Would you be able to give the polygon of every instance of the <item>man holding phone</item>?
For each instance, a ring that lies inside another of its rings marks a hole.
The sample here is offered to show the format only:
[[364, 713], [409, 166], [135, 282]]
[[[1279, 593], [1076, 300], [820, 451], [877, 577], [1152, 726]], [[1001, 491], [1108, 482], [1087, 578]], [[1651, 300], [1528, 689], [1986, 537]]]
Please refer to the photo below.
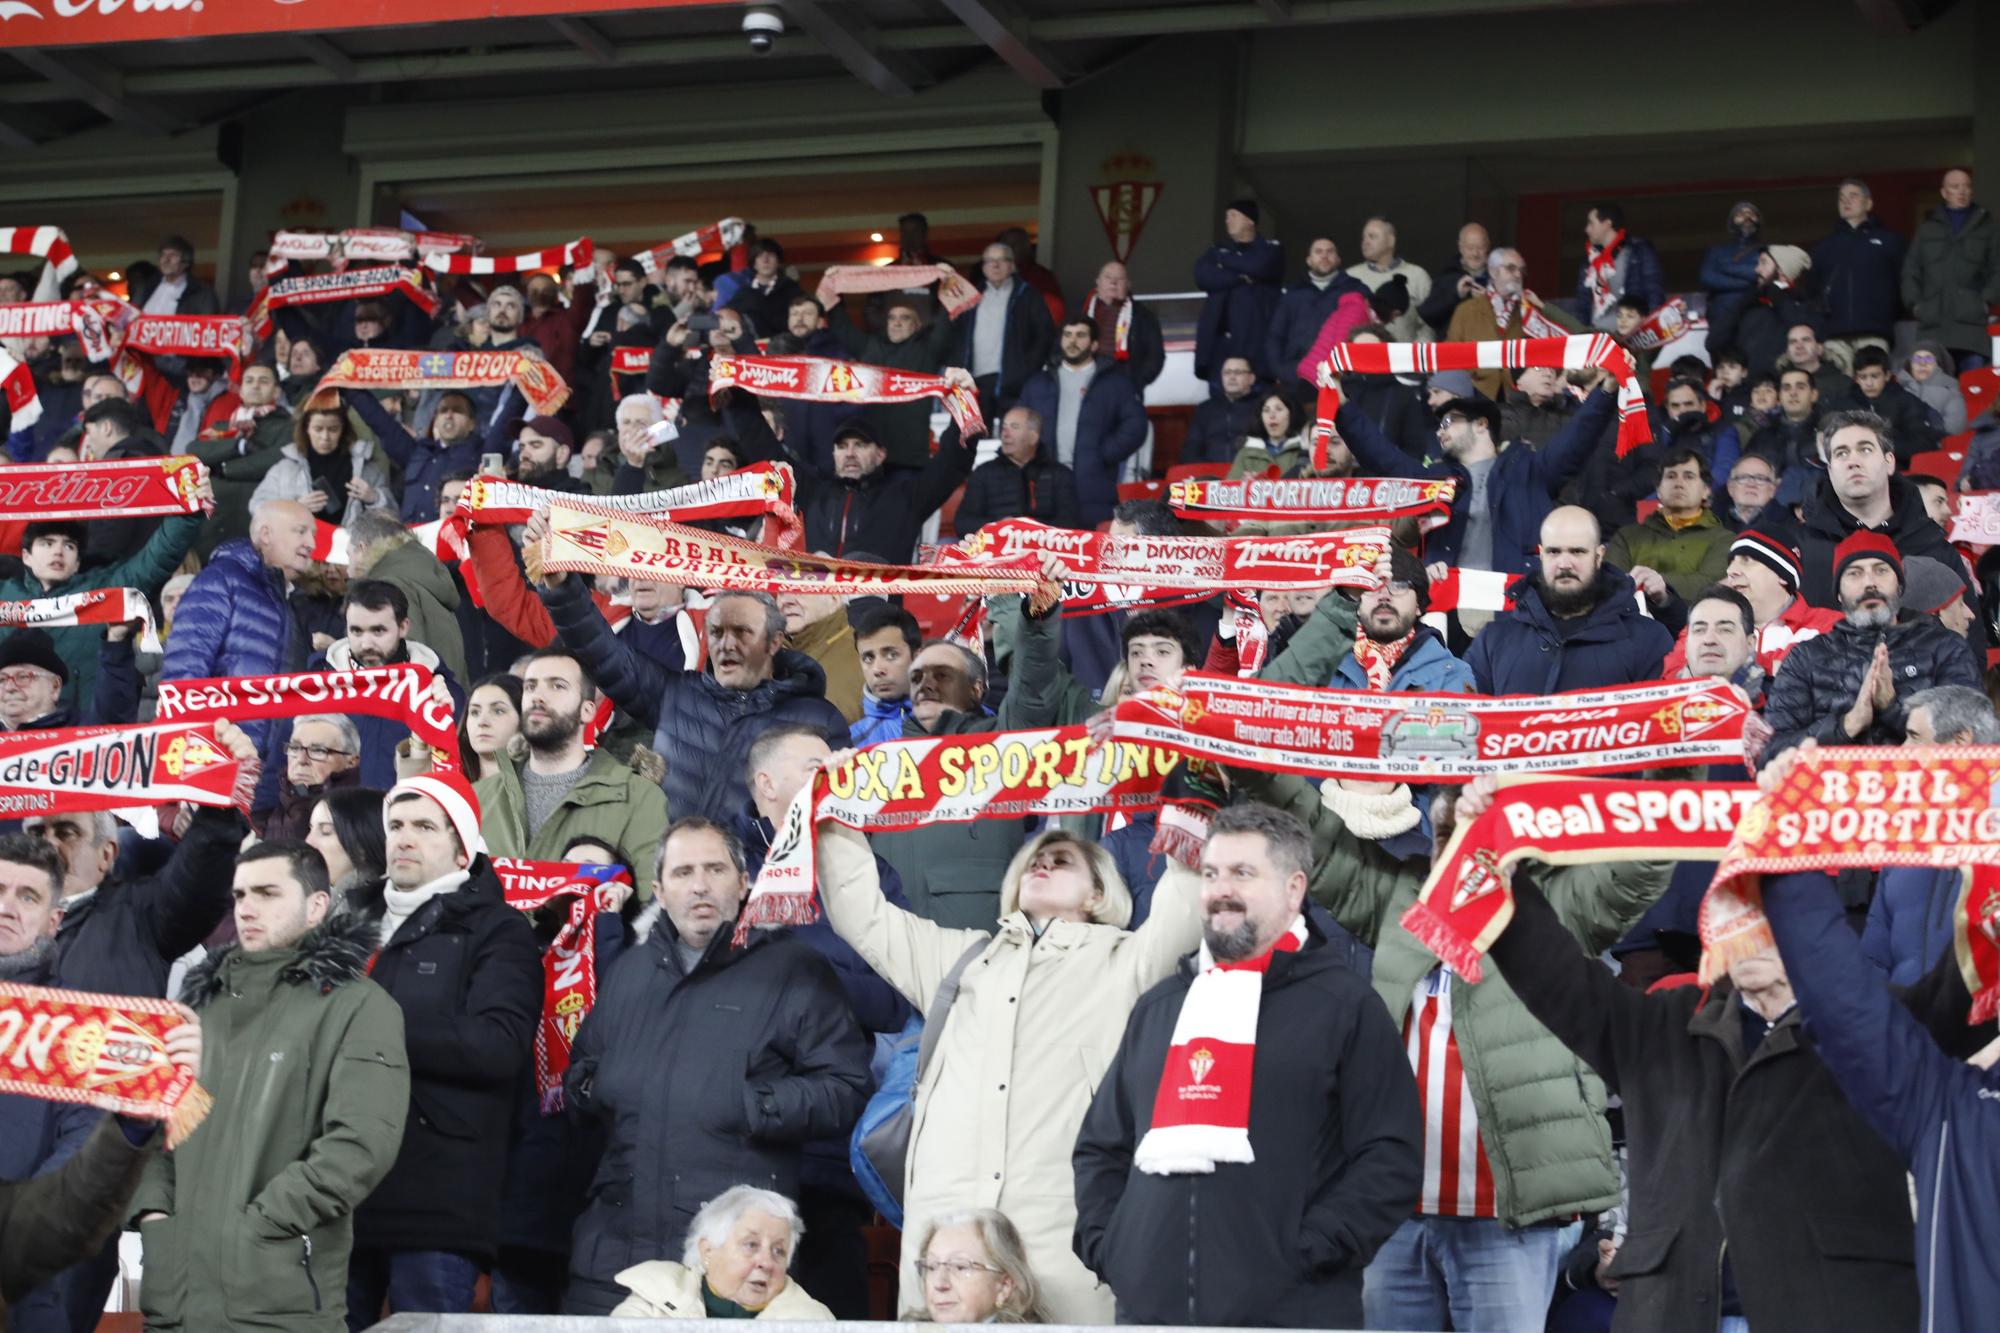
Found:
[[505, 456], [507, 443], [525, 412], [525, 399], [512, 384], [504, 387], [493, 418], [481, 428], [471, 396], [460, 390], [449, 390], [440, 395], [428, 438], [413, 437], [368, 391], [341, 389], [341, 403], [358, 414], [404, 473], [400, 507], [403, 522], [421, 525], [439, 517], [438, 490], [449, 473], [473, 467], [483, 453]]

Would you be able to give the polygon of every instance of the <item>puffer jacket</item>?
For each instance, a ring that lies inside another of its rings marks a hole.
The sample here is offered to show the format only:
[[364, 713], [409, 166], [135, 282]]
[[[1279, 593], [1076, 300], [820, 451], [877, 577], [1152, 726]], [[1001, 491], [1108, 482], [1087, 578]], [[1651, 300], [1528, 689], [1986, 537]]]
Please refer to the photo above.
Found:
[[287, 408], [282, 406], [258, 419], [246, 437], [228, 432], [213, 438], [196, 438], [187, 451], [208, 465], [217, 506], [205, 522], [196, 545], [197, 554], [208, 560], [225, 543], [249, 536], [251, 498], [259, 484], [282, 457], [282, 448], [293, 438], [294, 422]]
[[[1804, 513], [1798, 536], [1802, 578], [1800, 591], [1810, 605], [1839, 609], [1837, 582], [1833, 575], [1833, 553], [1840, 543], [1863, 526], [1840, 502], [1823, 470], [1815, 469], [1805, 490]], [[1927, 556], [1958, 572], [1965, 564], [1926, 509], [1920, 490], [1901, 476], [1892, 475], [1889, 479], [1892, 513], [1885, 524], [1874, 530], [1890, 538], [1902, 556]]]
[[[283, 445], [278, 459], [257, 485], [250, 499], [252, 509], [274, 499], [298, 501], [316, 488], [309, 461], [295, 441]], [[351, 495], [347, 496], [340, 521], [341, 526], [350, 524], [364, 512], [375, 511], [396, 514], [396, 499], [390, 488], [388, 474], [376, 455], [378, 446], [366, 439], [357, 439], [350, 445], [352, 474], [372, 487], [377, 498], [370, 503]]]
[[1560, 630], [1543, 601], [1539, 574], [1517, 587], [1515, 608], [1496, 617], [1473, 641], [1466, 660], [1473, 673], [1478, 692], [1491, 695], [1539, 695], [1657, 680], [1674, 638], [1662, 625], [1638, 612], [1631, 578], [1608, 564], [1601, 567], [1595, 587], [1596, 603], [1579, 621]]
[[614, 635], [592, 602], [579, 577], [539, 589], [562, 643], [592, 668], [600, 687], [620, 709], [654, 734], [653, 748], [667, 763], [663, 783], [671, 819], [700, 814], [720, 822], [749, 800], [743, 769], [751, 745], [763, 731], [788, 722], [813, 726], [838, 748], [848, 744], [848, 722], [825, 697], [825, 675], [816, 662], [796, 651], [781, 648], [772, 660], [773, 676], [745, 691], [722, 686], [708, 671], [668, 672]]
[[219, 1094], [204, 1130], [171, 1154], [152, 1158], [131, 1212], [168, 1214], [141, 1226], [147, 1271], [142, 1302], [149, 1330], [268, 1329], [336, 1333], [345, 1328], [345, 1295], [355, 1209], [391, 1169], [402, 1140], [410, 1088], [401, 1009], [365, 972], [376, 942], [372, 923], [338, 913], [290, 948], [248, 952], [233, 944], [190, 971], [182, 997], [202, 1015], [202, 1080]]
[[602, 1125], [608, 1140], [575, 1232], [570, 1275], [601, 1291], [632, 1265], [681, 1250], [688, 1222], [703, 1204], [733, 1185], [750, 1182], [796, 1198], [802, 1144], [849, 1129], [862, 1109], [868, 1083], [868, 1048], [828, 964], [807, 946], [775, 932], [755, 931], [738, 947], [728, 922], [718, 929], [691, 970], [682, 963], [673, 922], [663, 914], [645, 942], [627, 951], [604, 979], [599, 1000], [579, 1031], [564, 1088], [573, 1116]]
[[1863, 953], [1892, 986], [1905, 987], [1915, 984], [1955, 945], [1957, 907], [1965, 888], [1966, 872], [1959, 868], [1885, 867], [1879, 872], [1862, 937]]
[[[1047, 923], [1038, 934], [1025, 915], [1015, 911], [987, 930], [953, 930], [886, 905], [878, 886], [874, 858], [860, 834], [830, 823], [818, 831], [818, 881], [828, 920], [865, 960], [921, 1012], [929, 1011], [945, 973], [976, 944], [984, 948], [962, 974], [961, 987], [918, 1088], [906, 1166], [905, 1215], [921, 1219], [946, 1208], [998, 1207], [1019, 1227], [1050, 1314], [1056, 1322], [1109, 1322], [1112, 1296], [1080, 1262], [1071, 1248], [1076, 1216], [1071, 1152], [1092, 1096], [1116, 1053], [1132, 1008], [1199, 940], [1195, 876], [1176, 866], [1160, 880], [1147, 923], [1135, 933], [1104, 924]], [[920, 1228], [903, 1231], [900, 1307], [922, 1306], [914, 1268]]]
[[[1619, 1177], [1613, 1163], [1603, 1084], [1533, 1016], [1497, 970], [1489, 967], [1477, 984], [1453, 976], [1452, 1021], [1482, 1140], [1493, 1170], [1498, 1218], [1509, 1228], [1610, 1208], [1620, 1197]], [[1415, 991], [1441, 963], [1415, 936], [1397, 925], [1431, 870], [1427, 858], [1400, 859], [1349, 827], [1313, 784], [1298, 776], [1231, 769], [1231, 777], [1249, 797], [1288, 810], [1308, 826], [1315, 846], [1310, 893], [1345, 928], [1375, 949], [1372, 982], [1400, 1031]], [[1614, 943], [1668, 886], [1671, 862], [1623, 862], [1552, 868], [1529, 862], [1514, 873], [1531, 876], [1584, 951], [1594, 955]]]
[[[1906, 735], [1905, 700], [1914, 693], [1944, 684], [1983, 688], [1983, 672], [1965, 637], [1946, 629], [1930, 616], [1918, 615], [1884, 629], [1858, 629], [1844, 620], [1815, 638], [1794, 645], [1768, 690], [1765, 718], [1775, 733], [1762, 753], [1769, 760], [1810, 737], [1828, 745], [1901, 745]], [[1877, 708], [1872, 723], [1860, 737], [1847, 736], [1844, 717], [1854, 703], [1878, 643], [1886, 642], [1896, 698], [1886, 707]]]
[[564, 848], [580, 838], [592, 838], [629, 856], [636, 892], [642, 900], [652, 897], [658, 849], [668, 824], [666, 799], [658, 787], [599, 747], [587, 759], [582, 774], [560, 800], [534, 836], [530, 839], [519, 764], [506, 759], [490, 766], [474, 786], [482, 814], [482, 834], [492, 855], [540, 860], [560, 860]]
[[[135, 555], [112, 565], [88, 568], [48, 588], [25, 570], [13, 577], [0, 579], [0, 601], [60, 597], [92, 589], [136, 587], [150, 599], [156, 599], [163, 585], [196, 542], [204, 521], [198, 516], [182, 516], [164, 520]], [[61, 702], [84, 710], [95, 700], [100, 647], [106, 631], [102, 625], [57, 626], [45, 630], [70, 673], [59, 698]]]
[[1937, 340], [1949, 348], [1975, 350], [1989, 347], [1986, 307], [2000, 302], [2000, 226], [1985, 207], [1974, 203], [1963, 225], [1954, 234], [1942, 204], [1918, 225], [1902, 268], [1901, 291], [1903, 301], [1918, 321], [1918, 337]]
[[[161, 673], [163, 681], [272, 674], [302, 668], [306, 655], [295, 641], [282, 575], [266, 567], [248, 538], [223, 543], [188, 588], [176, 610]], [[246, 722], [245, 729], [261, 740], [262, 724]]]

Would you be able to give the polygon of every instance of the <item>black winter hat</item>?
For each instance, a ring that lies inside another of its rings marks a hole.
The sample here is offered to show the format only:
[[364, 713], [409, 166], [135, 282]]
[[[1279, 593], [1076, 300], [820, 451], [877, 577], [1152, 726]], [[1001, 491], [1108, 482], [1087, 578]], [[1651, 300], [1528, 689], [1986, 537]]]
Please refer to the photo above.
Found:
[[1384, 283], [1369, 295], [1370, 308], [1380, 322], [1388, 323], [1408, 312], [1411, 306], [1409, 285], [1405, 275], [1399, 274]]
[[1254, 223], [1260, 222], [1260, 208], [1255, 200], [1246, 197], [1234, 200], [1228, 205], [1228, 209], [1241, 213]]
[[37, 628], [23, 628], [16, 631], [0, 642], [0, 670], [21, 666], [37, 667], [52, 672], [65, 684], [70, 677], [68, 665], [56, 650], [51, 636], [44, 630]]

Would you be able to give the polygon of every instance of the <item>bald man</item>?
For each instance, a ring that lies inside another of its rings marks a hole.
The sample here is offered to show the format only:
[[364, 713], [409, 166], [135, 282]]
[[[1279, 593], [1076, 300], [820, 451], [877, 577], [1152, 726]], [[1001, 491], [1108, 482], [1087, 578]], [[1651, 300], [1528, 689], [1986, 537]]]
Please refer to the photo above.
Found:
[[1459, 303], [1484, 291], [1488, 283], [1487, 263], [1492, 247], [1490, 233], [1479, 222], [1468, 222], [1458, 231], [1455, 260], [1434, 273], [1430, 295], [1419, 306], [1418, 314], [1439, 336], [1443, 336]]
[[1467, 657], [1479, 693], [1540, 695], [1658, 680], [1674, 636], [1639, 610], [1631, 577], [1604, 562], [1605, 549], [1598, 521], [1587, 509], [1563, 505], [1551, 511], [1541, 526], [1537, 571], [1514, 589], [1515, 608], [1500, 615], [1475, 637]]
[[1141, 391], [1159, 377], [1164, 367], [1164, 344], [1159, 318], [1132, 297], [1130, 277], [1126, 265], [1114, 259], [1102, 265], [1091, 292], [1082, 303], [1083, 316], [1093, 321], [1098, 332], [1099, 356], [1112, 359]]

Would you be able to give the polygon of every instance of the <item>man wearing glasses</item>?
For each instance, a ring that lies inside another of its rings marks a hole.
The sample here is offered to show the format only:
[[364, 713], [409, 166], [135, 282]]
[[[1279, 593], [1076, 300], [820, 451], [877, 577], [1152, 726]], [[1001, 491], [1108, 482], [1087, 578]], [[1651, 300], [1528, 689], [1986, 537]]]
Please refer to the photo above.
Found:
[[1790, 539], [1795, 525], [1786, 509], [1775, 502], [1778, 484], [1777, 472], [1772, 463], [1761, 454], [1748, 454], [1739, 459], [1726, 476], [1726, 500], [1717, 510], [1717, 516], [1725, 526], [1736, 532], [1743, 532], [1753, 527], [1775, 537]]
[[304, 715], [293, 722], [291, 738], [283, 747], [285, 775], [279, 789], [277, 806], [263, 825], [262, 836], [267, 840], [304, 840], [313, 807], [330, 792], [359, 785], [361, 742], [355, 721], [341, 714]]

